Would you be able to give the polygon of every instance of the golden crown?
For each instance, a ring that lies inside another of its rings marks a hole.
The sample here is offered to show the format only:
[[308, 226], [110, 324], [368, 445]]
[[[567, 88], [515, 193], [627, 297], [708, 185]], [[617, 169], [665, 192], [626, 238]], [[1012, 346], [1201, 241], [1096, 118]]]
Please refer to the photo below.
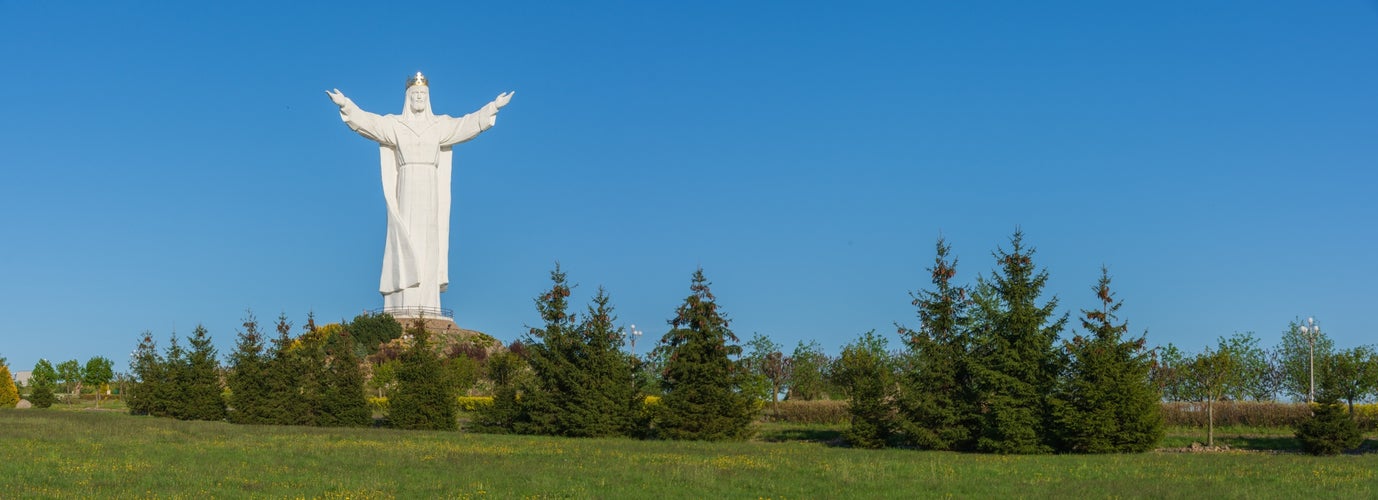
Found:
[[419, 85], [429, 87], [428, 82], [426, 78], [422, 73], [418, 71], [414, 76], [410, 77], [407, 81], [406, 88], [410, 88], [413, 86]]

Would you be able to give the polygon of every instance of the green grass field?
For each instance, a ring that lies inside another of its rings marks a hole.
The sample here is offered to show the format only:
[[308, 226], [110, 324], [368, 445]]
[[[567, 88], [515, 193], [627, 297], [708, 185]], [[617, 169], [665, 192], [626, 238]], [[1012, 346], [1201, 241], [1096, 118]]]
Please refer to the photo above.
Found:
[[[622, 439], [570, 439], [377, 429], [331, 429], [236, 425], [127, 416], [116, 411], [67, 411], [51, 410], [0, 410], [0, 498], [82, 497], [91, 498], [145, 497], [464, 498], [664, 498], [1053, 497], [1373, 497], [1378, 494], [1378, 453], [1321, 458], [1286, 452], [1176, 453], [1100, 456], [1002, 456], [899, 450], [868, 451], [835, 447], [838, 427], [772, 425], [763, 427], [757, 441], [732, 443], [641, 441]], [[1285, 434], [1246, 433], [1285, 441]]]

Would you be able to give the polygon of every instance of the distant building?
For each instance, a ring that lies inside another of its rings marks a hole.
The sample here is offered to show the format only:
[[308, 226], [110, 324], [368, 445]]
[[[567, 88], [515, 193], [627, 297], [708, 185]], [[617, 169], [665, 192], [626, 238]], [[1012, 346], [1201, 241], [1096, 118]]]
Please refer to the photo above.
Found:
[[22, 385], [27, 386], [28, 383], [31, 377], [31, 371], [19, 371], [13, 373], [14, 382], [18, 385]]

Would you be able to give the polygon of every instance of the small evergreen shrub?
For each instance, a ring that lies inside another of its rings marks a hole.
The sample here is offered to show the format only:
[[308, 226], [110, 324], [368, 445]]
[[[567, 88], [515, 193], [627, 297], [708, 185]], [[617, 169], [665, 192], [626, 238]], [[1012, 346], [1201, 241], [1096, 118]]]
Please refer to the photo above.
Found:
[[1312, 417], [1297, 426], [1296, 437], [1301, 443], [1303, 450], [1314, 455], [1335, 455], [1356, 448], [1362, 443], [1363, 437], [1357, 425], [1347, 413], [1345, 406], [1334, 400], [1320, 402], [1315, 409]]

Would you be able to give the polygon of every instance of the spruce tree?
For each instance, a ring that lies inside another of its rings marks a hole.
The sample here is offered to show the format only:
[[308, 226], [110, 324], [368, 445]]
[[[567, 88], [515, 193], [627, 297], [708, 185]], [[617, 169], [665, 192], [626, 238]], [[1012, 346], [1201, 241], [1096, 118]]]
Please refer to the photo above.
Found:
[[957, 259], [950, 256], [950, 246], [940, 237], [936, 245], [936, 257], [933, 267], [929, 268], [933, 289], [911, 293], [912, 304], [917, 307], [921, 327], [917, 330], [900, 327], [900, 333], [906, 342], [906, 362], [899, 396], [897, 400], [900, 416], [898, 424], [906, 443], [919, 448], [939, 450], [970, 449], [974, 446], [974, 430], [978, 423], [971, 378], [968, 310], [970, 303], [966, 288], [951, 284], [956, 272]]
[[1335, 455], [1358, 447], [1363, 442], [1363, 436], [1355, 421], [1346, 412], [1345, 407], [1333, 391], [1322, 391], [1314, 408], [1312, 416], [1298, 424], [1295, 433], [1296, 437], [1301, 444], [1303, 450], [1314, 455]]
[[411, 343], [400, 359], [401, 363], [398, 372], [398, 386], [395, 397], [389, 401], [389, 417], [392, 425], [402, 429], [453, 430], [457, 428], [456, 411], [456, 399], [452, 387], [446, 383], [441, 361], [430, 346], [429, 335], [421, 321], [417, 320], [407, 330]]
[[339, 330], [337, 325], [324, 331], [314, 322], [314, 312], [308, 312], [306, 323], [303, 327], [303, 333], [293, 340], [288, 350], [287, 360], [296, 372], [297, 417], [294, 424], [313, 426], [323, 425], [324, 398], [331, 382], [328, 364], [328, 358], [326, 341], [333, 331]]
[[14, 408], [17, 404], [19, 400], [19, 393], [8, 367], [0, 359], [0, 408]]
[[312, 408], [303, 396], [301, 388], [304, 370], [294, 346], [295, 340], [291, 335], [292, 326], [284, 313], [280, 315], [275, 326], [278, 335], [273, 342], [271, 356], [268, 362], [268, 423], [279, 425], [308, 425], [312, 420]]
[[639, 396], [634, 386], [633, 368], [628, 357], [619, 348], [623, 344], [625, 336], [621, 328], [614, 326], [616, 319], [607, 293], [601, 286], [590, 305], [578, 331], [585, 346], [587, 355], [582, 359], [582, 364], [590, 380], [586, 399], [576, 406], [576, 415], [583, 415], [580, 426], [572, 426], [570, 435], [585, 436], [609, 436], [631, 434], [637, 411], [643, 406], [643, 398]]
[[584, 355], [575, 316], [568, 311], [568, 299], [572, 292], [566, 280], [566, 275], [557, 264], [550, 274], [552, 286], [533, 301], [544, 324], [541, 328], [531, 328], [523, 342], [533, 376], [524, 391], [520, 404], [522, 417], [514, 423], [514, 430], [523, 433], [558, 435], [569, 435], [575, 405], [584, 397], [581, 393], [590, 385], [589, 374], [577, 367], [578, 359]]
[[619, 349], [623, 339], [622, 330], [614, 326], [613, 309], [606, 291], [600, 287], [582, 323], [576, 323], [576, 316], [567, 312], [570, 288], [558, 264], [551, 274], [552, 288], [534, 300], [545, 325], [541, 328], [531, 328], [524, 345], [533, 376], [521, 403], [524, 415], [518, 422], [517, 430], [521, 432], [580, 437], [595, 437], [621, 435], [631, 432], [634, 389], [630, 363]]
[[57, 372], [51, 363], [45, 359], [40, 359], [36, 364], [31, 373], [29, 402], [36, 408], [50, 408], [56, 401], [55, 391], [57, 388]]
[[658, 428], [664, 436], [673, 439], [710, 440], [741, 439], [749, 436], [751, 423], [757, 412], [756, 403], [741, 388], [743, 373], [731, 357], [740, 355], [741, 347], [735, 344], [738, 340], [728, 327], [728, 321], [719, 311], [701, 267], [693, 275], [690, 294], [678, 309], [676, 317], [668, 322], [673, 327], [662, 339], [658, 348], [667, 357], [662, 379], [665, 394], [661, 402]]
[[238, 424], [266, 424], [272, 421], [269, 397], [268, 360], [265, 354], [265, 341], [256, 318], [250, 310], [242, 321], [243, 329], [237, 335], [236, 347], [228, 361], [227, 384], [230, 390], [230, 411], [228, 415], [229, 421]]
[[991, 294], [988, 301], [977, 300], [976, 304], [987, 309], [978, 315], [990, 321], [973, 340], [976, 356], [971, 366], [974, 380], [979, 392], [978, 400], [984, 409], [977, 441], [977, 450], [998, 453], [1045, 453], [1051, 451], [1053, 436], [1047, 402], [1061, 368], [1061, 357], [1053, 346], [1068, 318], [1052, 318], [1058, 301], [1055, 297], [1040, 306], [1037, 301], [1048, 278], [1047, 270], [1038, 270], [1032, 262], [1033, 250], [1024, 248], [1022, 231], [1015, 230], [1009, 252], [999, 249], [995, 253], [1000, 269], [986, 285]]
[[164, 353], [161, 373], [162, 378], [154, 388], [157, 392], [153, 394], [154, 409], [150, 412], [153, 416], [178, 418], [182, 419], [185, 414], [187, 387], [186, 383], [188, 379], [186, 358], [187, 352], [182, 348], [178, 336], [173, 332], [169, 339], [169, 344]]
[[323, 426], [365, 426], [371, 423], [372, 418], [364, 392], [364, 377], [359, 365], [360, 361], [355, 352], [355, 343], [347, 330], [342, 330], [325, 339], [327, 357], [325, 366], [328, 382], [324, 387], [321, 399], [321, 407], [317, 424]]
[[1064, 345], [1070, 362], [1067, 372], [1051, 400], [1060, 450], [1079, 453], [1111, 453], [1151, 451], [1164, 434], [1159, 390], [1150, 378], [1152, 363], [1144, 337], [1125, 339], [1128, 328], [1127, 323], [1117, 323], [1116, 313], [1123, 305], [1111, 290], [1108, 272], [1103, 266], [1101, 276], [1094, 289], [1100, 309], [1083, 310], [1082, 327], [1092, 335], [1088, 337], [1078, 335]]
[[227, 414], [220, 377], [220, 368], [215, 347], [206, 328], [198, 324], [188, 342], [190, 349], [186, 354], [184, 372], [182, 413], [176, 417], [185, 420], [204, 420], [215, 421], [224, 420]]
[[144, 331], [131, 360], [130, 371], [134, 378], [134, 382], [125, 401], [131, 415], [155, 415], [154, 410], [157, 406], [156, 396], [162, 391], [158, 388], [165, 378], [165, 365], [157, 349], [156, 343], [150, 331]]

